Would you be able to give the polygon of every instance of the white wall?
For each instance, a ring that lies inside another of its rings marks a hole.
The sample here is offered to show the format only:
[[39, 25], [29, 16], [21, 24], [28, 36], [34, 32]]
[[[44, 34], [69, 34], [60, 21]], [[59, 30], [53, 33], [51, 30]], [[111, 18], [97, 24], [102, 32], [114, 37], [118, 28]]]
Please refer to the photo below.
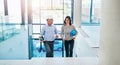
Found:
[[27, 30], [21, 30], [21, 33], [17, 35], [15, 35], [15, 36], [0, 43], [0, 59], [28, 59], [28, 34]]
[[101, 33], [100, 38], [101, 36], [100, 41], [100, 56], [99, 54], [100, 64], [98, 65], [120, 65], [120, 6], [119, 8], [120, 4], [119, 5], [120, 1], [120, 0], [102, 0], [102, 11], [101, 15], [102, 13], [101, 20]]

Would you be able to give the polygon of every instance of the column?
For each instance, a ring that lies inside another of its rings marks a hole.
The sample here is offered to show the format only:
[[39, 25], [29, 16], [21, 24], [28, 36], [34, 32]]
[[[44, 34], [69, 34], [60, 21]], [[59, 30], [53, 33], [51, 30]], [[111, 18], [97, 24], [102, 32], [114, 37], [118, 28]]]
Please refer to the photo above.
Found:
[[81, 26], [81, 22], [82, 10], [82, 0], [74, 0], [74, 6], [73, 17], [73, 21], [75, 25], [75, 26], [80, 27]]
[[28, 41], [29, 53], [29, 59], [31, 59], [33, 55], [33, 46], [32, 33], [33, 29], [32, 28], [32, 0], [27, 0], [27, 7], [28, 19]]
[[5, 15], [8, 15], [8, 7], [7, 0], [4, 0], [4, 9]]
[[100, 63], [99, 65], [120, 65], [120, 6], [119, 8], [120, 4], [119, 5], [120, 1], [120, 0], [102, 0], [102, 8], [101, 15], [102, 13], [101, 18], [102, 18], [101, 21], [101, 33], [100, 38], [101, 36], [100, 41], [100, 53], [99, 57]]
[[20, 24], [25, 25], [25, 0], [21, 0], [21, 19], [22, 23]]
[[8, 1], [6, 0], [4, 0], [4, 15], [5, 15], [4, 19], [4, 23], [8, 23], [9, 22], [8, 9]]

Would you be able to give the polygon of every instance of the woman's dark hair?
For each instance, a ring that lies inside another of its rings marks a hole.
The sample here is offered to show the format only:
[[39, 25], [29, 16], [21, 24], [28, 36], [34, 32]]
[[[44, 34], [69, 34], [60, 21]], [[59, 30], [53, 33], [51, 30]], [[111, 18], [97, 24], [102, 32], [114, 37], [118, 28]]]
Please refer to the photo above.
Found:
[[65, 20], [64, 21], [64, 25], [67, 23], [65, 22], [67, 18], [69, 19], [69, 23], [71, 26], [72, 22], [71, 24], [71, 20], [70, 16], [66, 16]]

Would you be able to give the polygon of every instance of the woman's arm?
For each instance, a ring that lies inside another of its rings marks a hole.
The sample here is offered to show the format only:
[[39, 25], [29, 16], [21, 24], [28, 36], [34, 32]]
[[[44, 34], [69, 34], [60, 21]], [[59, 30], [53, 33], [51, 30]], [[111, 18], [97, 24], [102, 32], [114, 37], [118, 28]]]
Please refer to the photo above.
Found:
[[73, 37], [74, 40], [77, 36], [78, 34], [78, 32], [75, 26], [73, 26], [73, 29], [76, 30], [76, 35], [74, 36]]

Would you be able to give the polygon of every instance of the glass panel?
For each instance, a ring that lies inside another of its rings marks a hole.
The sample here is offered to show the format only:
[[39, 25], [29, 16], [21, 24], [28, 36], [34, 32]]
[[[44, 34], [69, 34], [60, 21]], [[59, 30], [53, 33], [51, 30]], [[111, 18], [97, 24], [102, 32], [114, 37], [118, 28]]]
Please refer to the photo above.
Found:
[[55, 25], [58, 31], [59, 36], [58, 34], [59, 37], [57, 38], [60, 38], [61, 28], [63, 25]]
[[33, 23], [40, 23], [40, 1], [38, 0], [32, 0], [32, 13]]
[[33, 25], [33, 33], [40, 33], [40, 25]]
[[88, 0], [82, 0], [82, 23], [89, 23], [90, 13], [90, 5], [91, 3], [90, 2], [92, 1]]
[[55, 40], [54, 45], [54, 57], [62, 57], [62, 40]]
[[[15, 35], [20, 33], [21, 26], [20, 25], [14, 25], [12, 24], [12, 25], [11, 24], [5, 24], [5, 23], [0, 24], [0, 28], [2, 29], [0, 30], [0, 41], [3, 41], [12, 37], [15, 36]], [[2, 28], [1, 27], [2, 27]]]
[[[9, 17], [8, 18], [9, 21], [7, 21], [8, 23], [21, 23], [21, 3], [20, 2], [21, 2], [21, 0], [7, 0], [8, 1], [8, 14], [9, 14]], [[14, 2], [15, 2], [15, 3]], [[14, 4], [13, 3], [14, 3]]]
[[63, 9], [63, 0], [52, 0], [52, 8], [55, 9]]
[[4, 1], [3, 3], [4, 0], [0, 0], [0, 43], [3, 39], [3, 21], [4, 9], [4, 3], [3, 5]]
[[20, 31], [20, 25], [3, 25], [3, 32], [4, 40], [14, 36], [14, 35], [19, 33]]
[[64, 18], [67, 16], [71, 16], [71, 10], [72, 4], [71, 0], [64, 0]]
[[38, 39], [40, 36], [40, 34], [33, 34], [32, 37], [34, 39]]
[[[14, 36], [19, 33], [20, 33], [21, 26], [20, 25], [10, 24], [13, 23], [21, 23], [21, 5], [20, 7], [21, 3], [20, 5], [21, 0], [16, 0], [18, 1], [14, 0], [7, 0], [8, 2], [8, 12], [9, 16], [4, 16], [4, 0], [0, 0], [0, 42], [10, 38]], [[14, 4], [12, 3], [15, 2]]]
[[59, 33], [60, 31], [61, 33], [61, 27], [64, 25], [55, 25]]
[[2, 16], [0, 16], [0, 41], [4, 40], [3, 39], [3, 25], [2, 20]]
[[91, 22], [96, 23], [100, 23], [100, 18], [101, 14], [100, 16], [101, 12], [100, 14], [101, 8], [101, 0], [93, 0], [93, 21]]
[[63, 10], [41, 10], [41, 23], [42, 23], [46, 24], [46, 20], [48, 16], [52, 16], [54, 20], [54, 24], [59, 24], [63, 23]]
[[33, 14], [33, 23], [40, 23], [40, 15], [38, 14]]
[[34, 10], [40, 8], [40, 0], [32, 0], [32, 9]]
[[40, 0], [41, 2], [41, 9], [51, 9], [53, 7], [51, 6], [52, 4], [51, 5], [52, 1], [50, 0]]
[[4, 2], [3, 1], [5, 0], [0, 0], [0, 16], [4, 15]]

